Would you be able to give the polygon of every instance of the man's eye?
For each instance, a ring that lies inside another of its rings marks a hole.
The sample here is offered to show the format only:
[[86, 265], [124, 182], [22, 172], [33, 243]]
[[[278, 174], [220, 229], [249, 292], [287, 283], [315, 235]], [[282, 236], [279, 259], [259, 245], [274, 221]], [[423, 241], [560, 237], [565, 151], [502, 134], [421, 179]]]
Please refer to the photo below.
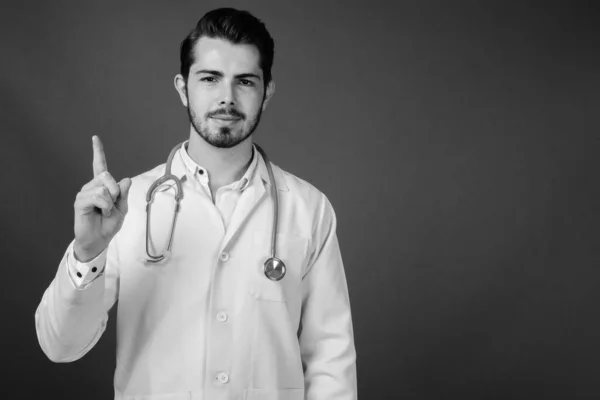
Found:
[[207, 82], [216, 82], [216, 79], [213, 77], [205, 77], [200, 79], [202, 80], [200, 81]]
[[247, 86], [252, 86], [254, 83], [252, 81], [245, 79], [241, 79], [240, 82], [242, 85]]

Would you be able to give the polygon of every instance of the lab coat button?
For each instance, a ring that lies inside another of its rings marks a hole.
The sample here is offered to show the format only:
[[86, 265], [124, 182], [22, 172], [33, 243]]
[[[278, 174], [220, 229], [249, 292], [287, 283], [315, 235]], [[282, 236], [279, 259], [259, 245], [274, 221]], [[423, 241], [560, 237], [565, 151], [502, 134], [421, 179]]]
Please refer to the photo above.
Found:
[[221, 261], [225, 262], [228, 261], [229, 257], [229, 253], [227, 252], [222, 252], [219, 257]]
[[228, 382], [229, 378], [227, 374], [222, 372], [218, 374], [217, 377], [218, 382], [222, 384], [226, 384]]
[[225, 312], [218, 312], [217, 315], [217, 319], [219, 322], [223, 322], [227, 321], [228, 316], [227, 315]]

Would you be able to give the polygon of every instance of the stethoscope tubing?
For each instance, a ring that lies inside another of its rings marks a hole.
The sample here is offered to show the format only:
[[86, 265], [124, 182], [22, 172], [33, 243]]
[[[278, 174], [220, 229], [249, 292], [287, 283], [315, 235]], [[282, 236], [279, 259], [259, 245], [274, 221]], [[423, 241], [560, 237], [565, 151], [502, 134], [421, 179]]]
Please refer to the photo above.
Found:
[[[165, 173], [152, 184], [149, 188], [146, 195], [146, 252], [148, 257], [147, 261], [151, 263], [157, 263], [163, 261], [171, 253], [171, 249], [176, 220], [180, 207], [180, 202], [183, 197], [183, 191], [181, 180], [171, 173], [172, 162], [177, 151], [183, 147], [185, 142], [175, 146], [171, 151], [168, 157], [165, 168]], [[150, 215], [151, 205], [155, 191], [160, 185], [170, 180], [174, 181], [177, 188], [175, 196], [176, 203], [169, 236], [166, 249], [163, 254], [155, 255], [150, 254], [149, 244], [150, 240]], [[286, 271], [285, 263], [276, 257], [279, 208], [279, 203], [278, 192], [270, 160], [262, 148], [256, 144], [253, 144], [262, 156], [266, 165], [270, 183], [270, 193], [272, 200], [273, 216], [272, 220], [271, 243], [271, 257], [264, 262], [263, 270], [267, 278], [276, 281], [282, 279]], [[279, 275], [273, 274], [273, 270], [277, 270], [277, 267], [280, 271]]]
[[271, 182], [270, 188], [273, 208], [272, 230], [271, 235], [271, 257], [276, 259], [276, 237], [278, 228], [279, 204], [277, 189], [273, 172], [271, 166], [270, 162], [266, 154], [262, 148], [256, 144], [254, 144], [256, 148], [262, 156], [266, 164], [270, 182]]
[[154, 263], [159, 262], [165, 259], [165, 255], [161, 254], [157, 256], [150, 254], [149, 244], [150, 240], [150, 222], [151, 204], [155, 192], [158, 187], [167, 181], [171, 180], [174, 181], [177, 187], [175, 198], [176, 203], [173, 215], [169, 237], [165, 254], [166, 253], [170, 253], [176, 221], [176, 217], [180, 207], [180, 202], [183, 197], [183, 191], [180, 179], [171, 173], [172, 162], [176, 153], [185, 143], [181, 143], [174, 147], [171, 151], [168, 157], [165, 169], [165, 173], [151, 185], [147, 192], [146, 197], [146, 252], [148, 256], [148, 261]]

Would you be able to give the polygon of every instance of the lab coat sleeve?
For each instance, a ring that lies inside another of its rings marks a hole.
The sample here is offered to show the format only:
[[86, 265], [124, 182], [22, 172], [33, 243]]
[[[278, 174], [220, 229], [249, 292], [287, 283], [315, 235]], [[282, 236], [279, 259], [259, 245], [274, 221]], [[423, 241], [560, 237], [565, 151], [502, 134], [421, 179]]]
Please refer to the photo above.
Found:
[[80, 262], [76, 259], [72, 250], [72, 244], [67, 251], [66, 265], [69, 277], [75, 288], [79, 289], [83, 289], [92, 282], [103, 274], [106, 261], [106, 257], [107, 249], [103, 250], [97, 257], [87, 262]]
[[[84, 282], [86, 275], [81, 283], [70, 277], [69, 257], [72, 257], [73, 243], [69, 245], [62, 259], [54, 279], [46, 290], [35, 313], [35, 323], [38, 340], [42, 350], [51, 361], [58, 362], [71, 362], [77, 360], [86, 354], [98, 341], [105, 330], [108, 318], [108, 312], [117, 300], [118, 278], [116, 241], [113, 239], [108, 247], [105, 264], [96, 266], [100, 272], [91, 282]], [[103, 257], [95, 259], [101, 261]]]
[[314, 250], [302, 281], [303, 295], [301, 326], [299, 333], [299, 341], [304, 369], [306, 400], [352, 400], [357, 398], [356, 357], [348, 289], [336, 232], [336, 218], [332, 207], [327, 198], [323, 196], [317, 221], [317, 227], [314, 234]]

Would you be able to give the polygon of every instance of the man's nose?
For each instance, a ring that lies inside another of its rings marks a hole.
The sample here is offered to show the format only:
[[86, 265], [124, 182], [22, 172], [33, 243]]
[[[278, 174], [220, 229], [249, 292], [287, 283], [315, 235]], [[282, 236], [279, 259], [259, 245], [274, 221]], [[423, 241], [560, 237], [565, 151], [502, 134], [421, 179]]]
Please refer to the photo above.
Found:
[[235, 96], [235, 92], [233, 86], [230, 84], [226, 83], [222, 85], [222, 91], [220, 100], [219, 105], [230, 106], [234, 106], [236, 102]]

